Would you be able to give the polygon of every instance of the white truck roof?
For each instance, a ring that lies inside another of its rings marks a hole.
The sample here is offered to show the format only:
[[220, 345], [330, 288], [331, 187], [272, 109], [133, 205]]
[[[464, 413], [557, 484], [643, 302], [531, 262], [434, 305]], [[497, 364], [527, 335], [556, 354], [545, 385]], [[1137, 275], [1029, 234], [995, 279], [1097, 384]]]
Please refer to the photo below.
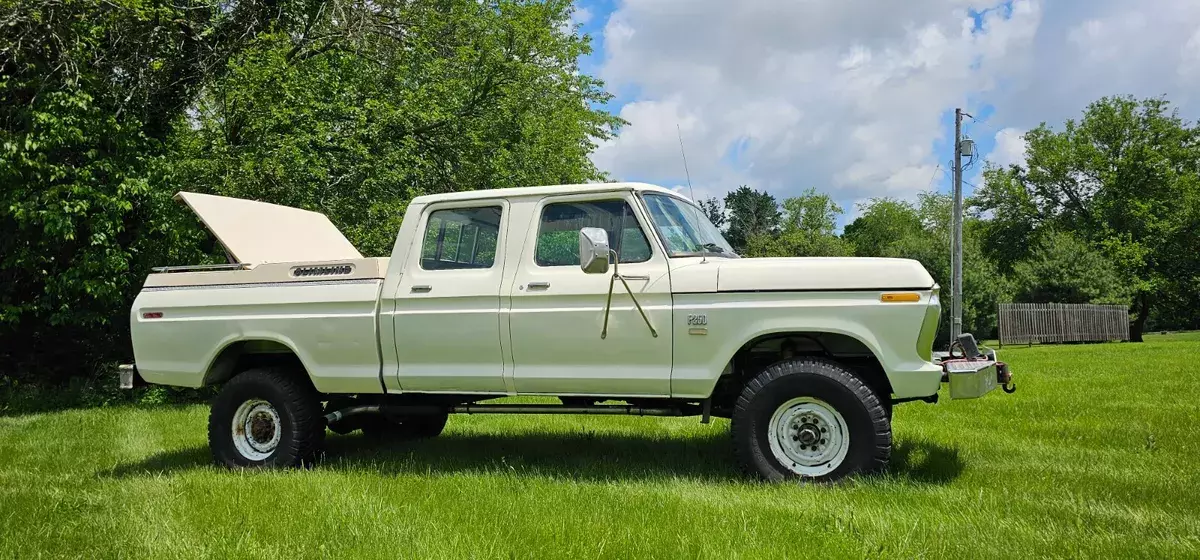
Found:
[[680, 193], [663, 187], [645, 183], [631, 182], [612, 182], [608, 183], [592, 183], [565, 185], [525, 187], [467, 191], [418, 196], [412, 199], [413, 203], [426, 204], [441, 201], [456, 201], [482, 199], [533, 197], [564, 194], [581, 194], [599, 192], [615, 192], [632, 190], [665, 193], [688, 199]]

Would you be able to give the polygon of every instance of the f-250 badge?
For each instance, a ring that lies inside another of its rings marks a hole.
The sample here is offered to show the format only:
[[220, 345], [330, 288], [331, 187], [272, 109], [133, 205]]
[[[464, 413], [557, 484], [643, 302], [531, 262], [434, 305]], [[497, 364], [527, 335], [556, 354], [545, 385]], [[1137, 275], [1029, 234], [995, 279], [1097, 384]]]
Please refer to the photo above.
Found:
[[707, 325], [707, 316], [704, 314], [689, 314], [687, 317], [687, 324], [690, 326], [702, 326]]

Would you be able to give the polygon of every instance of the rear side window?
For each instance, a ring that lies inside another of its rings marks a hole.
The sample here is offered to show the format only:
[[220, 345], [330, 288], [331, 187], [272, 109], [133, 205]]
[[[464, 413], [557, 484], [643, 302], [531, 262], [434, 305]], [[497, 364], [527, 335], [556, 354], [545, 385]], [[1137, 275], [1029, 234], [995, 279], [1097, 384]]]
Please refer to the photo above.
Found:
[[424, 270], [485, 269], [492, 267], [495, 261], [502, 208], [495, 206], [472, 208], [459, 208], [433, 211], [428, 219], [423, 239], [420, 265]]
[[607, 230], [610, 245], [619, 255], [621, 264], [649, 261], [651, 251], [647, 238], [638, 223], [629, 204], [623, 200], [554, 203], [546, 205], [543, 210], [535, 251], [535, 262], [540, 266], [579, 266], [579, 250], [578, 231], [585, 227], [598, 227]]

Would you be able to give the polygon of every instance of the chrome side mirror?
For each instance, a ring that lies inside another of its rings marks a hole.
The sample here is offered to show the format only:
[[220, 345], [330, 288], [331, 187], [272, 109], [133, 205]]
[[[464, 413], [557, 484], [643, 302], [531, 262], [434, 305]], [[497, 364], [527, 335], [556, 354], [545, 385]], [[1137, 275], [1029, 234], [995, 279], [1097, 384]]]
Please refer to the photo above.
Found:
[[607, 232], [603, 228], [587, 227], [581, 229], [579, 233], [579, 252], [580, 266], [583, 272], [591, 274], [600, 274], [608, 272], [610, 250]]
[[[605, 229], [592, 227], [581, 228], [579, 235], [580, 248], [579, 255], [581, 268], [585, 273], [594, 274], [608, 273], [610, 255], [614, 255], [609, 246], [608, 234]], [[601, 339], [606, 339], [613, 291], [615, 281], [619, 279], [630, 297], [653, 337], [658, 337], [658, 334], [627, 282], [618, 272], [619, 259], [614, 259], [613, 272], [610, 279], [604, 311], [604, 319], [601, 334]]]

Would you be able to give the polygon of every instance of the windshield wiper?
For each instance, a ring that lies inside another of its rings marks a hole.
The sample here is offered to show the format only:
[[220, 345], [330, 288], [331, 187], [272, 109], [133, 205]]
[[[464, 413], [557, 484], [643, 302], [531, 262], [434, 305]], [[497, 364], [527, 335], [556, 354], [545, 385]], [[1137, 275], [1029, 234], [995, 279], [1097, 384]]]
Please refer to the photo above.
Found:
[[693, 254], [707, 254], [716, 255], [734, 258], [738, 258], [739, 256], [731, 250], [714, 243], [709, 242], [701, 244], [703, 251], [699, 251]]

